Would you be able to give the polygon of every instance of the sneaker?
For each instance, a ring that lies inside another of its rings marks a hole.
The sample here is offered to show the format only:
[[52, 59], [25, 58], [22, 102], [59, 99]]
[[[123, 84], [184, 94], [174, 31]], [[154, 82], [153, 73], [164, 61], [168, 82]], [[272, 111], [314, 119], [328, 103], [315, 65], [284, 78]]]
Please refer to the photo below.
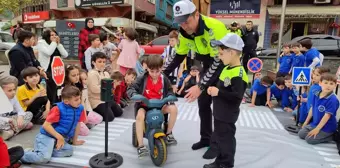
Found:
[[140, 159], [144, 157], [149, 155], [149, 150], [144, 146], [140, 147], [137, 149], [138, 154], [138, 158]]
[[177, 144], [177, 141], [174, 137], [172, 133], [168, 134], [166, 137], [167, 143], [168, 145]]
[[245, 104], [246, 102], [246, 98], [243, 98], [242, 100], [242, 104]]

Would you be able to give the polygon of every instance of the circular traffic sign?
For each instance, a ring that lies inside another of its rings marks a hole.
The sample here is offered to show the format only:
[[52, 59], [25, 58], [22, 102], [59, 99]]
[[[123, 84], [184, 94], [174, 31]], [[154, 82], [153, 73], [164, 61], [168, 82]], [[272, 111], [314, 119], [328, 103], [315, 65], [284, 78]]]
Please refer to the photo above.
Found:
[[262, 70], [263, 64], [262, 60], [258, 58], [252, 58], [248, 61], [247, 66], [249, 71], [253, 73], [256, 73], [261, 71]]
[[60, 56], [54, 56], [52, 62], [51, 67], [52, 73], [52, 77], [54, 81], [57, 86], [61, 86], [64, 82], [65, 76], [65, 67], [63, 62]]

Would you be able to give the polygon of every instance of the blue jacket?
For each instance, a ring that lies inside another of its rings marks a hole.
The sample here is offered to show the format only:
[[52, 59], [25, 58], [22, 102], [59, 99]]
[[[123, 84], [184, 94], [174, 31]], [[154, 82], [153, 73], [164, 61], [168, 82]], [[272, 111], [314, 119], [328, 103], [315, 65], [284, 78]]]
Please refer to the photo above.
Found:
[[290, 69], [291, 69], [294, 55], [292, 54], [288, 55], [283, 55], [283, 56], [279, 58], [278, 62], [280, 63], [279, 72], [282, 73], [289, 73]]
[[297, 105], [297, 96], [295, 92], [294, 93], [294, 89], [285, 88], [282, 95], [282, 108], [288, 107], [294, 110]]
[[[56, 131], [57, 132], [66, 138], [71, 138], [74, 136], [75, 130], [76, 127], [80, 118], [81, 114], [84, 110], [84, 108], [81, 104], [78, 108], [74, 108], [69, 105], [65, 104], [63, 102], [57, 103], [57, 107], [58, 107], [60, 113], [60, 117], [59, 122], [51, 124]], [[48, 133], [42, 126], [39, 133], [52, 137], [54, 137]]]

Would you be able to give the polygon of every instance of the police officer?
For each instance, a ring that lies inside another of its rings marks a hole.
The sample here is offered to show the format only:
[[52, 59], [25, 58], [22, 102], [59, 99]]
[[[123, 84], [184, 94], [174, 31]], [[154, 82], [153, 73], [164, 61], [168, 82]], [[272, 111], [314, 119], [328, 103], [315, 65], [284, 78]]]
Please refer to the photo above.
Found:
[[231, 26], [229, 30], [231, 33], [234, 33], [241, 37], [242, 37], [243, 34], [241, 29], [239, 29], [239, 27], [237, 26], [239, 26], [237, 22], [235, 21], [233, 21], [231, 25], [229, 26]]
[[214, 133], [218, 146], [218, 155], [214, 163], [204, 165], [204, 168], [230, 168], [234, 167], [234, 158], [236, 150], [236, 140], [235, 138], [236, 128], [235, 124], [238, 118], [240, 110], [240, 105], [246, 88], [248, 83], [248, 77], [240, 61], [239, 56], [241, 54], [244, 44], [243, 40], [236, 34], [230, 33], [220, 40], [218, 41], [212, 41], [212, 45], [219, 46], [219, 57], [225, 66], [227, 65], [220, 74], [219, 79], [216, 85], [208, 88], [207, 91], [213, 98]]
[[202, 157], [206, 159], [212, 159], [216, 157], [217, 149], [217, 145], [214, 143], [210, 144], [212, 132], [212, 111], [210, 106], [212, 102], [212, 98], [206, 92], [207, 87], [213, 85], [217, 79], [219, 74], [224, 66], [216, 56], [218, 55], [218, 48], [210, 45], [210, 40], [218, 40], [224, 37], [228, 31], [224, 24], [219, 20], [202, 15], [198, 12], [194, 4], [189, 0], [181, 0], [174, 4], [173, 10], [174, 16], [174, 22], [180, 24], [180, 31], [179, 42], [175, 49], [177, 53], [169, 57], [170, 62], [164, 65], [164, 73], [167, 75], [171, 73], [186, 57], [189, 51], [192, 50], [195, 52], [195, 59], [201, 62], [203, 66], [200, 82], [196, 85], [187, 90], [186, 98], [191, 102], [198, 98], [199, 114], [201, 123], [200, 124], [200, 133], [201, 137], [200, 141], [192, 145], [192, 149], [196, 150], [201, 148], [210, 146], [207, 152]]

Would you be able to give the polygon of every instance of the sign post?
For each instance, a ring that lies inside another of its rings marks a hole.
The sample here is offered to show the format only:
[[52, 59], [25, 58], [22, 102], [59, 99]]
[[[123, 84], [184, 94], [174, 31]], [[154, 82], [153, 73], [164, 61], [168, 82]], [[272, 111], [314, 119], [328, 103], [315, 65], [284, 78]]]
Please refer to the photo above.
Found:
[[253, 81], [252, 79], [253, 83], [255, 78], [255, 73], [257, 73], [261, 71], [263, 66], [263, 63], [261, 59], [257, 58], [252, 58], [248, 61], [247, 66], [249, 71], [253, 73]]
[[52, 77], [54, 81], [57, 86], [62, 86], [63, 82], [64, 84], [65, 74], [65, 67], [63, 62], [60, 56], [54, 56], [52, 62], [51, 67], [52, 73]]
[[309, 86], [311, 85], [311, 81], [312, 69], [307, 67], [294, 67], [292, 73], [292, 84], [299, 87], [299, 93], [298, 98], [299, 96], [298, 103], [296, 119], [296, 124], [294, 125], [287, 125], [286, 124], [285, 129], [290, 132], [297, 133], [300, 129], [299, 124], [300, 112], [301, 94], [302, 90], [302, 86]]

